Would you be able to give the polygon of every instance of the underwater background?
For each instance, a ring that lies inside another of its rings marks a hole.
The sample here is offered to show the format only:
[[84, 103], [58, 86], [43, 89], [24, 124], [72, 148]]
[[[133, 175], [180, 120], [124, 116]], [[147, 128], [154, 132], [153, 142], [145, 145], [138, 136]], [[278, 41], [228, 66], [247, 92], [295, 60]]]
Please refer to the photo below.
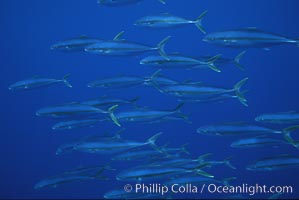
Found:
[[[40, 180], [80, 166], [109, 164], [119, 171], [137, 165], [132, 162], [110, 162], [110, 155], [79, 153], [56, 155], [55, 151], [61, 145], [94, 134], [115, 133], [120, 129], [111, 122], [98, 123], [95, 127], [58, 132], [51, 130], [51, 126], [58, 121], [35, 116], [35, 112], [42, 107], [86, 100], [106, 95], [129, 99], [140, 97], [137, 104], [162, 110], [174, 109], [178, 103], [175, 97], [161, 94], [153, 87], [142, 86], [115, 90], [86, 87], [87, 83], [98, 78], [119, 75], [128, 75], [147, 76], [155, 72], [155, 68], [139, 65], [139, 61], [151, 53], [134, 57], [107, 57], [79, 52], [59, 52], [50, 50], [50, 46], [57, 41], [82, 35], [110, 39], [123, 30], [126, 39], [152, 45], [156, 44], [168, 35], [172, 36], [165, 48], [167, 52], [178, 52], [191, 56], [222, 54], [227, 57], [234, 57], [243, 50], [223, 48], [202, 42], [204, 35], [193, 25], [177, 28], [149, 30], [132, 25], [136, 20], [148, 14], [169, 13], [189, 19], [195, 19], [205, 10], [209, 10], [203, 21], [203, 25], [208, 33], [221, 30], [244, 27], [255, 27], [294, 38], [299, 37], [298, 12], [299, 1], [295, 0], [167, 0], [165, 5], [153, 0], [145, 0], [136, 4], [118, 7], [107, 7], [97, 4], [96, 0], [54, 0], [50, 1], [30, 0], [0, 0], [1, 48], [1, 98], [2, 105], [0, 150], [1, 154], [0, 175], [0, 198], [102, 198], [105, 192], [115, 189], [121, 190], [126, 183], [117, 181], [113, 171], [107, 173], [110, 181], [96, 180], [65, 184], [55, 188], [34, 189], [34, 185]], [[274, 46], [268, 51], [261, 49], [249, 49], [241, 62], [245, 69], [243, 72], [233, 65], [223, 66], [221, 74], [208, 70], [184, 70], [180, 69], [162, 70], [163, 74], [178, 80], [192, 80], [229, 88], [245, 77], [249, 78], [246, 84], [248, 108], [233, 99], [224, 101], [193, 104], [186, 103], [181, 111], [188, 114], [192, 124], [181, 121], [170, 121], [152, 124], [128, 123], [122, 136], [135, 141], [144, 141], [156, 133], [163, 132], [157, 143], [178, 147], [188, 142], [187, 148], [193, 158], [206, 153], [213, 153], [214, 160], [220, 160], [232, 156], [231, 162], [237, 169], [233, 170], [224, 166], [217, 166], [211, 170], [216, 177], [237, 177], [233, 185], [243, 184], [288, 185], [293, 186], [293, 194], [283, 194], [280, 198], [299, 198], [298, 168], [263, 172], [245, 170], [246, 166], [263, 157], [284, 154], [298, 155], [298, 150], [288, 145], [273, 147], [242, 149], [234, 149], [229, 146], [235, 138], [227, 137], [210, 137], [197, 134], [196, 129], [204, 125], [239, 121], [253, 123], [256, 116], [263, 113], [299, 110], [298, 81], [299, 63], [298, 54], [299, 48], [295, 45]], [[74, 87], [69, 89], [62, 85], [24, 92], [12, 92], [7, 89], [13, 82], [37, 75], [48, 77], [62, 78], [67, 73], [71, 74], [69, 81]], [[182, 194], [177, 197], [190, 198], [228, 198], [233, 195], [207, 194]], [[269, 194], [258, 194], [253, 196], [243, 195], [248, 198], [269, 198]], [[286, 126], [269, 125], [280, 130]]]

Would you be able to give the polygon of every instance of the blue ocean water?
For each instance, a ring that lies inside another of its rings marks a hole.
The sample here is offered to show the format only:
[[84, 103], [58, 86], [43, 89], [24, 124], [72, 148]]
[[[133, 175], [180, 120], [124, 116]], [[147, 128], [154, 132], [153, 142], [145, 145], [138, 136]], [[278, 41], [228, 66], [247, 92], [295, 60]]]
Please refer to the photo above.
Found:
[[[105, 192], [115, 189], [121, 190], [126, 183], [115, 180], [115, 171], [108, 172], [109, 181], [82, 181], [61, 185], [56, 188], [34, 189], [34, 185], [40, 180], [80, 166], [97, 165], [104, 165], [110, 162], [111, 155], [103, 155], [83, 153], [75, 153], [57, 156], [55, 152], [60, 145], [80, 139], [93, 134], [115, 133], [120, 129], [111, 122], [104, 122], [92, 128], [88, 128], [57, 132], [51, 130], [51, 126], [58, 120], [36, 117], [35, 112], [42, 107], [86, 100], [106, 95], [115, 96], [127, 99], [140, 97], [138, 104], [152, 108], [166, 110], [175, 108], [178, 103], [175, 97], [161, 94], [153, 87], [139, 87], [114, 90], [95, 88], [87, 88], [87, 83], [100, 78], [118, 75], [130, 75], [147, 76], [155, 72], [154, 68], [139, 65], [139, 60], [152, 53], [131, 57], [106, 57], [80, 52], [67, 52], [50, 51], [50, 46], [58, 41], [83, 35], [111, 40], [120, 31], [125, 30], [123, 38], [154, 46], [167, 36], [172, 36], [166, 47], [166, 52], [177, 52], [192, 56], [222, 54], [227, 57], [234, 57], [243, 50], [217, 47], [201, 41], [204, 36], [194, 25], [171, 29], [150, 30], [134, 26], [136, 20], [146, 15], [166, 12], [189, 19], [194, 19], [207, 9], [209, 14], [203, 19], [203, 25], [208, 33], [223, 30], [244, 27], [255, 27], [292, 38], [298, 37], [299, 29], [297, 22], [299, 15], [297, 11], [299, 4], [297, 0], [250, 0], [245, 1], [231, 0], [166, 0], [166, 6], [154, 0], [144, 0], [139, 3], [121, 7], [107, 7], [99, 5], [96, 1], [70, 0], [43, 1], [37, 0], [19, 1], [1, 0], [1, 15], [1, 86], [2, 106], [0, 151], [2, 159], [0, 167], [0, 198], [102, 198]], [[178, 80], [192, 80], [223, 87], [230, 88], [241, 79], [249, 77], [246, 87], [249, 91], [246, 95], [249, 106], [245, 107], [236, 100], [198, 104], [186, 104], [181, 110], [189, 115], [192, 125], [181, 121], [172, 121], [154, 124], [128, 123], [122, 137], [138, 141], [144, 141], [159, 131], [164, 133], [157, 142], [162, 145], [166, 143], [175, 148], [188, 142], [188, 148], [193, 158], [206, 153], [213, 153], [213, 159], [221, 160], [232, 155], [232, 162], [238, 169], [233, 170], [223, 166], [218, 166], [210, 170], [217, 177], [237, 177], [233, 185], [245, 184], [252, 185], [292, 185], [293, 194], [282, 194], [282, 198], [299, 198], [298, 168], [265, 172], [247, 171], [246, 166], [263, 157], [285, 154], [298, 155], [298, 150], [288, 145], [240, 150], [231, 148], [232, 137], [210, 137], [197, 134], [196, 129], [201, 126], [225, 122], [242, 121], [253, 123], [256, 116], [263, 113], [299, 110], [298, 99], [298, 47], [294, 45], [284, 45], [271, 48], [269, 52], [262, 49], [249, 49], [241, 62], [247, 70], [241, 71], [233, 65], [224, 66], [220, 74], [209, 70], [163, 70], [163, 74]], [[73, 88], [69, 89], [61, 84], [53, 87], [21, 92], [12, 92], [7, 89], [10, 84], [37, 75], [45, 77], [61, 78], [69, 73]], [[178, 196], [185, 198], [229, 198], [232, 194], [206, 194], [186, 194]], [[136, 165], [136, 162], [112, 162], [111, 164], [118, 172]], [[243, 195], [248, 198], [268, 198], [270, 194], [258, 194], [253, 196]], [[270, 127], [280, 129], [286, 126], [270, 125]]]

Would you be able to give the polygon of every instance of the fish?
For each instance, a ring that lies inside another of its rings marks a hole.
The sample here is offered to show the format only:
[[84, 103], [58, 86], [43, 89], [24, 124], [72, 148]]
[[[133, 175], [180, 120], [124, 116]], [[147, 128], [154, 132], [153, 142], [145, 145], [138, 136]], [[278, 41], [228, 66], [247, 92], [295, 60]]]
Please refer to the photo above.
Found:
[[107, 180], [107, 178], [101, 175], [106, 169], [110, 169], [110, 167], [106, 166], [102, 167], [85, 167], [74, 169], [75, 170], [65, 172], [59, 175], [54, 176], [43, 180], [34, 185], [34, 189], [40, 189], [48, 187], [53, 187], [55, 188], [60, 185], [76, 181], [93, 180]]
[[[98, 0], [98, 4], [100, 4], [106, 6], [114, 7], [127, 5], [132, 4], [133, 4], [143, 1], [141, 0]], [[163, 0], [158, 0], [161, 4], [165, 4], [167, 3]]]
[[204, 160], [203, 163], [205, 163], [207, 166], [212, 167], [210, 166], [221, 165], [225, 165], [230, 168], [234, 170], [236, 170], [236, 167], [235, 166], [231, 164], [230, 159], [231, 161], [232, 157], [229, 157], [223, 160], [218, 161], [214, 160], [210, 160], [208, 161]]
[[223, 31], [211, 33], [206, 35], [203, 40], [204, 42], [208, 42], [213, 44], [222, 46], [226, 47], [241, 48], [259, 48], [268, 49], [268, 48], [276, 45], [289, 44], [296, 44], [298, 47], [299, 41], [299, 39], [291, 39], [284, 36], [282, 36], [275, 34], [266, 32], [258, 29], [254, 27], [250, 27], [248, 28], [235, 29], [231, 30]]
[[202, 33], [206, 34], [206, 32], [203, 27], [202, 24], [202, 20], [205, 16], [207, 13], [207, 11], [205, 11], [195, 20], [189, 20], [166, 13], [155, 15], [151, 15], [143, 17], [140, 19], [136, 21], [134, 25], [139, 26], [153, 28], [165, 28], [182, 26], [190, 24], [194, 24]]
[[148, 66], [157, 67], [160, 69], [204, 69], [208, 68], [216, 72], [221, 72], [221, 71], [215, 64], [215, 62], [223, 55], [219, 54], [217, 55], [207, 59], [208, 58], [201, 59], [203, 58], [198, 58], [198, 59], [190, 57], [177, 54], [168, 54], [167, 57], [163, 56], [150, 56], [146, 57], [139, 62], [141, 63], [139, 64]]
[[[106, 199], [160, 199], [163, 197], [159, 194], [149, 194], [141, 193], [131, 192], [127, 192], [124, 190], [113, 190], [106, 192], [103, 197]], [[165, 196], [166, 195], [162, 196], [165, 197]]]
[[84, 51], [85, 47], [92, 44], [100, 42], [101, 42], [105, 41], [101, 39], [90, 38], [86, 36], [81, 36], [81, 37], [70, 39], [58, 42], [54, 44], [49, 48], [52, 50], [56, 50], [68, 52], [77, 52]]
[[211, 160], [206, 161], [204, 158], [211, 154], [205, 154], [200, 156], [196, 159], [187, 158], [181, 157], [174, 158], [170, 156], [171, 157], [167, 157], [164, 159], [158, 160], [152, 163], [151, 164], [151, 165], [162, 166], [196, 166], [199, 164], [201, 164], [206, 167], [211, 167], [217, 165], [225, 165], [230, 168], [235, 170], [237, 168], [230, 163], [231, 157], [229, 157], [223, 160], [219, 161]]
[[159, 52], [161, 56], [165, 57], [167, 60], [167, 55], [164, 49], [165, 45], [170, 38], [170, 36], [164, 38], [156, 47], [152, 47], [134, 42], [131, 42], [127, 40], [114, 40], [97, 43], [87, 46], [85, 49], [86, 52], [91, 53], [102, 55], [124, 56], [134, 56], [147, 52], [157, 51]]
[[164, 182], [164, 185], [171, 186], [177, 184], [180, 186], [182, 185], [191, 184], [210, 184], [212, 183], [219, 184], [227, 186], [230, 186], [229, 181], [235, 180], [237, 178], [235, 177], [225, 178], [221, 180], [216, 180], [218, 179], [211, 178], [195, 175], [182, 175], [184, 176], [177, 177], [168, 181]]
[[280, 134], [284, 131], [282, 131], [260, 126], [247, 124], [242, 122], [229, 122], [231, 123], [227, 123], [216, 125], [211, 125], [203, 126], [197, 129], [197, 133], [205, 135], [225, 136], [228, 135], [235, 135], [254, 134], [265, 134], [269, 133], [276, 134]]
[[279, 139], [268, 137], [264, 135], [260, 135], [262, 136], [259, 136], [247, 138], [242, 139], [232, 142], [230, 146], [233, 148], [252, 148], [270, 146], [279, 146], [283, 144], [286, 144], [286, 141]]
[[59, 147], [57, 149], [55, 153], [57, 155], [62, 155], [66, 154], [71, 153], [74, 151], [74, 147], [77, 143], [75, 141], [74, 143], [70, 143], [62, 145]]
[[182, 152], [186, 154], [190, 154], [186, 149], [185, 145], [183, 145], [179, 148], [169, 148], [163, 147], [158, 149], [160, 150], [149, 150], [135, 151], [131, 151], [120, 154], [117, 155], [111, 158], [111, 160], [122, 160], [129, 161], [136, 160], [151, 159], [163, 156], [169, 156], [169, 154], [176, 153], [180, 153]]
[[95, 125], [104, 120], [96, 119], [87, 119], [83, 120], [77, 120], [65, 121], [57, 123], [56, 124], [52, 126], [52, 130], [71, 130], [79, 128], [90, 127], [94, 126]]
[[[105, 40], [102, 39], [92, 38], [86, 36], [82, 36], [80, 37], [66, 40], [58, 42], [51, 46], [50, 50], [57, 50], [69, 52], [77, 52], [84, 51], [87, 46], [91, 45], [91, 44], [104, 42]], [[121, 36], [122, 36], [124, 32], [122, 31], [115, 36], [113, 40], [121, 40]]]
[[[217, 96], [218, 95], [210, 96], [204, 96], [200, 97], [200, 96], [196, 98], [192, 97], [180, 97], [177, 99], [179, 102], [190, 103], [204, 103], [219, 102], [223, 102], [224, 100], [231, 99], [238, 99], [238, 96], [230, 94], [224, 94]], [[244, 98], [244, 94], [248, 91], [242, 91], [241, 93]], [[246, 102], [245, 101], [246, 105], [242, 104], [247, 107], [248, 106]]]
[[289, 111], [291, 112], [286, 112], [274, 113], [264, 114], [260, 115], [255, 118], [255, 121], [260, 122], [268, 123], [279, 124], [294, 124], [299, 123], [299, 113], [298, 113], [294, 111]]
[[[43, 108], [39, 110], [36, 112], [36, 116], [49, 117], [55, 118], [68, 117], [78, 116], [85, 115], [107, 114], [109, 113], [109, 109], [108, 111], [98, 108], [87, 105], [85, 105], [78, 103], [74, 102], [76, 103], [73, 103], [65, 105], [55, 106]], [[116, 107], [114, 106], [110, 107], [112, 108]]]
[[102, 96], [102, 97], [94, 99], [81, 102], [79, 103], [82, 104], [87, 105], [95, 107], [110, 107], [114, 105], [132, 104], [135, 105], [136, 103], [139, 99], [139, 97], [136, 97], [132, 99], [127, 100], [125, 99], [116, 98], [107, 96]]
[[287, 169], [293, 167], [299, 167], [299, 157], [287, 154], [284, 154], [276, 156], [270, 157], [269, 157], [258, 160], [253, 164], [246, 167], [247, 170], [254, 171], [265, 171], [280, 170]]
[[194, 173], [203, 176], [213, 178], [214, 176], [208, 173], [201, 170], [202, 166], [203, 165], [197, 165], [199, 166], [192, 168], [176, 167], [168, 166], [170, 167], [164, 166], [153, 166], [149, 165], [151, 166], [140, 166], [120, 172], [115, 178], [119, 181], [142, 181], [145, 179], [155, 179], [163, 177], [171, 177], [182, 174], [190, 173]]
[[251, 134], [251, 135], [264, 134], [281, 134], [287, 142], [294, 146], [294, 147], [298, 148], [297, 144], [289, 134], [298, 129], [299, 129], [299, 125], [295, 126], [291, 126], [286, 128], [282, 130], [277, 130], [265, 127], [243, 123], [225, 123], [227, 124], [213, 125], [203, 126], [197, 129], [197, 133], [204, 135], [223, 136], [241, 136]]
[[72, 85], [69, 83], [67, 79], [69, 78], [70, 74], [66, 74], [60, 81], [59, 79], [43, 78], [36, 76], [25, 80], [19, 81], [9, 86], [8, 89], [11, 91], [29, 90], [36, 89], [40, 88], [47, 87], [61, 83], [62, 83], [67, 86], [67, 87], [72, 88]]
[[150, 138], [145, 142], [138, 142], [120, 139], [121, 138], [112, 140], [108, 139], [100, 139], [92, 141], [92, 140], [88, 141], [84, 141], [75, 145], [74, 150], [83, 152], [94, 153], [100, 153], [105, 154], [109, 153], [111, 154], [123, 151], [132, 149], [149, 145], [155, 149], [158, 149], [155, 143], [157, 139], [162, 135], [161, 131]]
[[141, 85], [152, 85], [149, 83], [152, 83], [155, 78], [158, 74], [160, 70], [159, 70], [155, 72], [149, 77], [133, 76], [132, 75], [128, 76], [121, 76], [109, 77], [105, 78], [90, 82], [87, 86], [91, 88], [109, 88], [118, 89], [122, 88], [135, 87]]
[[115, 113], [115, 109], [118, 107], [114, 107], [114, 109], [110, 110], [110, 117], [114, 123], [115, 124], [120, 127], [123, 126], [119, 123], [122, 122], [143, 122], [154, 121], [158, 119], [163, 119], [163, 118], [168, 116], [177, 114], [181, 112], [180, 110], [184, 103], [180, 103], [175, 109], [167, 111], [157, 110], [141, 109], [137, 109], [130, 111], [119, 112]]
[[[217, 98], [221, 98], [225, 95], [229, 95], [231, 93], [235, 93], [236, 96], [240, 103], [244, 105], [244, 106], [248, 106], [247, 101], [244, 96], [244, 92], [241, 91], [241, 87], [245, 84], [248, 79], [249, 78], [244, 78], [236, 84], [234, 86], [232, 89], [228, 89], [215, 87], [211, 86], [206, 86], [201, 83], [194, 83], [196, 84], [188, 83], [175, 85], [165, 86], [161, 86], [163, 87], [156, 85], [155, 87], [162, 93], [173, 95], [179, 98], [181, 101], [186, 100], [192, 100], [194, 101], [199, 100], [203, 100], [215, 98], [218, 100]], [[232, 97], [234, 96], [229, 96]]]
[[70, 143], [64, 144], [57, 148], [56, 153], [56, 155], [61, 155], [74, 152], [75, 150], [76, 152], [75, 146], [78, 145], [79, 145], [85, 142], [93, 142], [97, 141], [108, 142], [121, 140], [119, 133], [124, 130], [122, 130], [120, 131], [114, 135], [113, 136], [109, 135], [103, 135], [99, 136], [95, 135], [93, 136], [89, 136], [78, 141]]
[[154, 158], [158, 156], [158, 157], [162, 154], [163, 156], [163, 152], [155, 150], [145, 150], [141, 151], [131, 151], [120, 154], [117, 155], [111, 158], [111, 160], [126, 161], [139, 160], [148, 159], [150, 156], [150, 158]]
[[[243, 51], [238, 54], [238, 55], [233, 58], [227, 58], [222, 56], [218, 59], [215, 61], [215, 65], [225, 65], [232, 64], [236, 66], [241, 70], [244, 71], [245, 69], [241, 63], [240, 62], [243, 57], [247, 51]], [[200, 56], [199, 59], [202, 60], [211, 58], [211, 56]]]
[[179, 83], [179, 82], [168, 77], [162, 75], [159, 73], [163, 70], [159, 69], [156, 72], [149, 77], [146, 77], [145, 80], [144, 84], [147, 85], [175, 85]]

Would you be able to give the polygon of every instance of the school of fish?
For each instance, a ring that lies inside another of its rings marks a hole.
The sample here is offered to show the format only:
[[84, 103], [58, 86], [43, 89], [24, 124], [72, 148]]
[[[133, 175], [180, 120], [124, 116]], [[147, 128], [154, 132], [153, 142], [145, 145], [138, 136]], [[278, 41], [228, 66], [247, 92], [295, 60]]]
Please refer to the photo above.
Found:
[[[55, 131], [62, 131], [94, 127], [102, 123], [112, 123], [121, 130], [116, 133], [97, 135], [92, 135], [62, 145], [56, 149], [56, 155], [63, 155], [67, 153], [77, 153], [110, 155], [110, 161], [104, 164], [74, 168], [37, 182], [34, 188], [39, 189], [50, 187], [57, 187], [68, 182], [95, 180], [104, 181], [112, 179], [126, 183], [153, 180], [158, 180], [165, 185], [193, 183], [215, 183], [229, 186], [238, 177], [215, 177], [212, 168], [218, 166], [227, 167], [232, 170], [237, 170], [233, 163], [237, 162], [232, 156], [218, 160], [213, 159], [212, 154], [208, 152], [194, 157], [187, 149], [187, 143], [179, 147], [171, 147], [167, 144], [158, 146], [159, 137], [167, 137], [167, 133], [163, 133], [158, 130], [145, 140], [127, 139], [125, 132], [130, 131], [124, 127], [130, 124], [146, 123], [150, 124], [161, 123], [165, 121], [180, 121], [186, 123], [192, 123], [183, 109], [185, 104], [194, 103], [212, 102], [233, 99], [247, 107], [249, 104], [245, 96], [248, 90], [242, 90], [249, 78], [245, 77], [231, 86], [223, 84], [223, 88], [198, 81], [179, 81], [162, 74], [164, 70], [178, 69], [193, 70], [207, 69], [213, 72], [221, 73], [223, 65], [233, 65], [244, 71], [244, 67], [240, 61], [248, 49], [255, 48], [268, 49], [276, 45], [299, 45], [298, 40], [260, 30], [254, 27], [240, 28], [210, 33], [203, 27], [203, 21], [209, 12], [203, 10], [198, 17], [193, 19], [187, 19], [168, 13], [144, 16], [133, 22], [134, 26], [155, 29], [190, 26], [192, 25], [199, 29], [198, 33], [204, 42], [221, 46], [241, 49], [240, 53], [234, 58], [226, 58], [217, 53], [211, 56], [203, 55], [196, 57], [174, 53], [167, 53], [166, 46], [171, 40], [170, 36], [157, 38], [157, 44], [145, 44], [124, 38], [124, 31], [105, 39], [82, 36], [60, 41], [50, 47], [51, 51], [76, 52], [85, 52], [96, 55], [109, 56], [126, 56], [147, 55], [136, 63], [154, 68], [154, 73], [143, 76], [129, 74], [121, 76], [103, 77], [101, 79], [88, 81], [87, 87], [94, 88], [115, 89], [121, 91], [130, 87], [153, 87], [162, 95], [169, 95], [177, 100], [179, 104], [164, 108], [149, 108], [138, 104], [139, 97], [124, 99], [105, 95], [97, 98], [71, 102], [60, 105], [48, 105], [36, 111], [36, 116], [51, 118], [59, 121], [51, 127]], [[260, 114], [251, 122], [226, 122], [219, 124], [201, 125], [194, 131], [203, 138], [207, 136], [222, 137], [229, 137], [234, 138], [230, 146], [234, 149], [244, 149], [286, 146], [299, 149], [299, 142], [292, 138], [292, 133], [299, 129], [299, 112], [293, 111]], [[292, 167], [299, 167], [299, 156], [283, 154], [260, 158], [243, 167], [251, 171], [264, 171], [283, 170]], [[34, 76], [11, 84], [8, 89], [13, 92], [17, 92], [44, 88], [61, 84], [69, 88], [73, 88], [69, 80], [70, 73], [61, 78]], [[126, 193], [118, 188], [113, 188], [102, 196], [108, 199], [162, 198], [158, 195]], [[98, 0], [99, 6], [119, 7], [129, 4], [143, 3], [140, 0]], [[134, 161], [140, 163], [134, 167], [122, 169], [114, 169], [110, 166], [115, 162], [129, 162]], [[284, 129], [271, 128], [271, 124], [285, 125]], [[167, 0], [155, 0], [159, 2], [167, 7]]]

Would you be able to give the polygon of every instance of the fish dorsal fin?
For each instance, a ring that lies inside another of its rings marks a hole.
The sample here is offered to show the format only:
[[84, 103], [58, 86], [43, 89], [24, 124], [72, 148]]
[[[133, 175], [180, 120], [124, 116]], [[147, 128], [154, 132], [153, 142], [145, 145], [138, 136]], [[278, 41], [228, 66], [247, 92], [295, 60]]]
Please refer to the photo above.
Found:
[[166, 16], [172, 15], [170, 13], [166, 12], [165, 13], [161, 13], [161, 15]]
[[34, 75], [34, 76], [30, 78], [35, 79], [40, 78], [40, 76], [38, 75]]
[[113, 39], [115, 41], [119, 41], [124, 39], [120, 38], [123, 36], [124, 32], [125, 31], [122, 31], [118, 33]]
[[85, 39], [89, 37], [86, 35], [82, 35], [78, 38]]

